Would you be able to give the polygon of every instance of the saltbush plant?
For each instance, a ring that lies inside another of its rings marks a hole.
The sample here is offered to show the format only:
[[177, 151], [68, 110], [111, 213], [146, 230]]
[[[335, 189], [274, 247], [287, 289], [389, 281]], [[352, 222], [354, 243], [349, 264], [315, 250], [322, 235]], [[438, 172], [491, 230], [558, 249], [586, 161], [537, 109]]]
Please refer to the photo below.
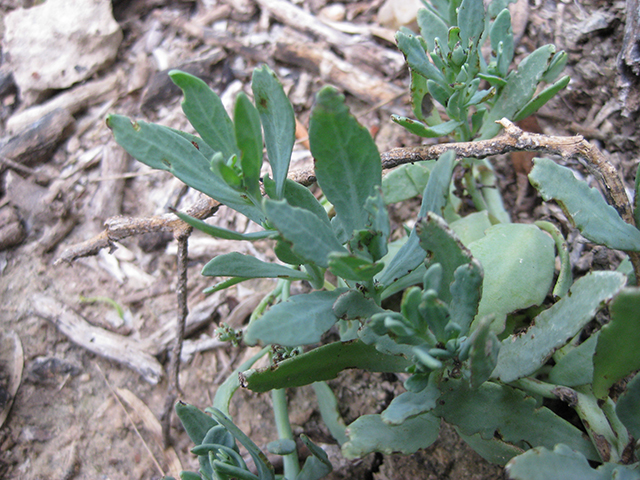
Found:
[[[169, 74], [184, 93], [183, 110], [198, 136], [113, 114], [107, 119], [118, 143], [139, 161], [170, 173], [263, 227], [257, 233], [238, 233], [178, 213], [185, 222], [215, 237], [243, 241], [271, 239], [279, 263], [269, 263], [239, 252], [216, 256], [203, 268], [203, 275], [225, 279], [208, 289], [215, 292], [252, 278], [277, 278], [277, 285], [253, 313], [242, 341], [266, 347], [240, 367], [219, 388], [209, 415], [181, 402], [175, 407], [200, 459], [200, 473], [182, 472], [182, 479], [274, 479], [274, 471], [264, 454], [229, 419], [229, 402], [240, 385], [256, 392], [271, 391], [280, 439], [266, 447], [272, 453], [284, 455], [284, 479], [319, 479], [332, 470], [324, 452], [303, 437], [312, 454], [300, 469], [287, 414], [284, 389], [313, 384], [324, 420], [348, 459], [376, 452], [410, 454], [435, 442], [442, 421], [449, 423], [472, 448], [489, 461], [505, 466], [513, 479], [579, 478], [583, 479], [640, 478], [636, 457], [640, 428], [640, 377], [631, 375], [640, 368], [638, 316], [640, 292], [622, 271], [595, 271], [573, 281], [565, 238], [550, 222], [510, 223], [489, 161], [458, 157], [450, 150], [434, 161], [402, 166], [383, 178], [380, 155], [370, 134], [349, 112], [343, 96], [331, 86], [319, 91], [310, 117], [309, 138], [317, 182], [324, 197], [319, 201], [307, 188], [287, 178], [294, 141], [294, 111], [274, 73], [264, 65], [252, 73], [253, 100], [239, 93], [231, 120], [218, 97], [202, 80], [177, 70]], [[396, 37], [411, 70], [411, 96], [415, 120], [395, 115], [393, 120], [422, 137], [452, 136], [457, 141], [494, 138], [503, 117], [516, 121], [531, 115], [570, 81], [566, 76], [556, 81], [566, 62], [566, 54], [548, 45], [533, 52], [512, 69], [514, 44], [507, 1], [495, 0], [485, 9], [482, 0], [433, 0], [418, 14], [419, 35], [403, 29]], [[621, 218], [599, 193], [551, 159], [537, 159], [529, 178], [545, 200], [555, 200], [586, 238], [597, 244], [631, 252], [640, 251], [640, 232]], [[327, 382], [348, 368], [405, 374], [404, 389], [383, 412], [363, 415], [346, 427]], [[423, 196], [416, 223], [403, 239], [392, 242], [387, 206], [417, 193]], [[464, 195], [476, 208], [471, 214], [451, 181], [455, 167], [464, 171]], [[563, 402], [577, 412], [578, 422], [555, 411], [548, 400]], [[257, 470], [251, 473], [238, 453], [237, 441], [249, 451]], [[311, 292], [290, 296], [291, 282], [308, 282]], [[260, 179], [264, 144], [273, 175]], [[601, 328], [584, 329], [603, 310], [609, 321]], [[270, 368], [252, 369], [259, 357], [272, 355]], [[626, 387], [611, 397], [610, 388], [625, 379]], [[387, 298], [401, 295], [400, 306], [394, 310]], [[340, 341], [323, 343], [333, 328]], [[225, 328], [224, 335], [237, 341], [238, 333]], [[486, 59], [481, 51], [486, 41], [490, 45]]]

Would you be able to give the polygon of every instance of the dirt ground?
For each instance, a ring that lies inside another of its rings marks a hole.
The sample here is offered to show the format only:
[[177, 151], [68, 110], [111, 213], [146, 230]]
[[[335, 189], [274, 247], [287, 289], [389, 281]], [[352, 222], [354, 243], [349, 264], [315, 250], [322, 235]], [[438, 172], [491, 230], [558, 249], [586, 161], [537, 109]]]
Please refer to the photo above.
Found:
[[[226, 101], [250, 84], [251, 70], [266, 60], [282, 79], [301, 123], [306, 123], [315, 93], [333, 78], [308, 60], [288, 63], [279, 43], [286, 37], [318, 51], [330, 51], [352, 65], [357, 61], [315, 34], [286, 25], [254, 0], [114, 0], [114, 16], [124, 34], [115, 62], [90, 81], [118, 74], [118, 85], [107, 97], [74, 112], [74, 128], [49, 156], [22, 168], [2, 167], [1, 208], [15, 211], [27, 238], [0, 253], [1, 333], [15, 332], [21, 341], [24, 361], [21, 382], [8, 417], [0, 429], [0, 479], [153, 479], [168, 474], [178, 477], [179, 468], [197, 470], [197, 459], [189, 453], [190, 441], [174, 417], [171, 430], [172, 448], [161, 448], [160, 422], [168, 387], [166, 373], [156, 382], [119, 362], [103, 358], [73, 342], [41, 314], [41, 295], [55, 299], [59, 316], [75, 311], [90, 324], [126, 337], [166, 367], [176, 315], [176, 242], [164, 233], [149, 234], [123, 239], [112, 256], [107, 251], [66, 264], [53, 264], [66, 248], [101, 233], [105, 219], [117, 215], [141, 217], [168, 213], [168, 207], [186, 208], [196, 197], [167, 174], [150, 170], [121, 153], [104, 122], [110, 111], [187, 130], [178, 97], [159, 68], [161, 63], [198, 72]], [[549, 42], [568, 52], [571, 85], [536, 115], [543, 133], [554, 135], [582, 134], [604, 151], [632, 189], [640, 143], [635, 111], [623, 117], [617, 61], [624, 37], [625, 1], [530, 0], [517, 53], [518, 58]], [[304, 388], [289, 392], [294, 433], [304, 433], [327, 449], [336, 469], [329, 479], [356, 478], [376, 480], [423, 479], [489, 480], [503, 477], [501, 469], [485, 462], [459, 439], [451, 427], [443, 426], [441, 437], [435, 445], [410, 457], [374, 455], [353, 462], [340, 458], [338, 446], [320, 420], [312, 389]], [[198, 275], [203, 265], [216, 254], [238, 251], [272, 258], [268, 243], [244, 244], [208, 238], [195, 232], [189, 242], [188, 297], [190, 311], [200, 314], [199, 326], [188, 335], [185, 349], [204, 345], [220, 321], [243, 321], [251, 304], [274, 287], [268, 281], [245, 283], [209, 298], [200, 292], [214, 282]], [[255, 349], [224, 346], [191, 353], [181, 366], [182, 399], [203, 408], [210, 405], [217, 388], [235, 367], [255, 353]], [[379, 413], [389, 403], [399, 383], [395, 376], [345, 371], [332, 385], [347, 423], [363, 413]], [[407, 94], [381, 107], [347, 92], [347, 100], [361, 121], [374, 132], [380, 151], [421, 142], [390, 122], [390, 112], [408, 112]], [[269, 396], [239, 390], [230, 409], [235, 421], [261, 448], [276, 437]], [[507, 203], [516, 221], [529, 221], [557, 212], [542, 205], [531, 190], [518, 190], [517, 175], [508, 157], [495, 160]], [[378, 15], [382, 1], [336, 3], [325, 0], [294, 2], [316, 16], [344, 7], [346, 25], [380, 27]], [[574, 268], [577, 274], [617, 256], [575, 245]], [[1, 124], [24, 108], [18, 91], [2, 90]], [[408, 78], [405, 67], [394, 72], [390, 61], [388, 71], [373, 72], [387, 83], [406, 90]], [[246, 222], [222, 208], [211, 222], [240, 231], [247, 229]], [[9, 367], [19, 355], [4, 342], [0, 358], [0, 382], [6, 382]], [[415, 210], [416, 202], [391, 208], [394, 225], [398, 228]], [[19, 1], [0, 1], [0, 17], [23, 4]], [[393, 44], [374, 35], [372, 42], [384, 51], [395, 52]], [[310, 160], [300, 144], [294, 157], [300, 167]], [[199, 36], [188, 24], [208, 28], [214, 37]], [[44, 103], [59, 92], [49, 92], [35, 103]], [[113, 301], [124, 310], [124, 321], [116, 312]]]

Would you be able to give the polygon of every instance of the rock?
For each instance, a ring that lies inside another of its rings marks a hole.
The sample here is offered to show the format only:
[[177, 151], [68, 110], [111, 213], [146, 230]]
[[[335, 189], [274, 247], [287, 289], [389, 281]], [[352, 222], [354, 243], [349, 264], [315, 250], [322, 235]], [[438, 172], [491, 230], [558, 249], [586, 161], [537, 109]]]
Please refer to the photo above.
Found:
[[404, 26], [410, 26], [416, 22], [417, 14], [418, 10], [424, 6], [420, 0], [406, 0], [401, 2], [396, 0], [387, 0], [380, 8], [378, 14], [378, 22], [385, 27], [396, 30]]
[[88, 78], [113, 61], [123, 37], [122, 31], [112, 15], [110, 0], [48, 0], [44, 3], [29, 9], [16, 9], [5, 16], [5, 33], [2, 46], [24, 102], [29, 105], [36, 101], [41, 92], [51, 89], [63, 89]]

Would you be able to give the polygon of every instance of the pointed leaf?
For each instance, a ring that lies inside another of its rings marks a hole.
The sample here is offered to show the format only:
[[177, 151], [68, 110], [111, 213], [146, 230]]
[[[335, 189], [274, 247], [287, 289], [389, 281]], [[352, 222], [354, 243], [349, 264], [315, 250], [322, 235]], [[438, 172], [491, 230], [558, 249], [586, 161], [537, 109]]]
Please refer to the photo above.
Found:
[[260, 173], [263, 157], [263, 148], [262, 129], [259, 115], [257, 109], [251, 102], [244, 92], [240, 92], [237, 97], [234, 112], [234, 120], [235, 134], [239, 150], [241, 151], [240, 162], [244, 183], [249, 193], [255, 198], [260, 198]]
[[545, 89], [538, 94], [526, 104], [522, 108], [521, 110], [517, 112], [514, 118], [515, 122], [522, 120], [535, 113], [561, 90], [567, 86], [570, 81], [570, 77], [567, 75]]
[[218, 238], [232, 240], [242, 240], [253, 241], [268, 238], [275, 236], [277, 232], [270, 230], [265, 230], [257, 232], [253, 232], [244, 234], [206, 223], [202, 220], [196, 218], [181, 212], [175, 211], [174, 213], [182, 220], [193, 227], [215, 238]]
[[333, 204], [338, 218], [348, 236], [355, 230], [366, 228], [368, 216], [363, 208], [368, 197], [375, 195], [375, 188], [381, 185], [382, 170], [380, 156], [373, 140], [367, 129], [358, 123], [356, 119], [349, 112], [344, 102], [344, 97], [331, 87], [325, 87], [318, 94], [311, 116], [309, 134], [312, 154], [315, 160], [315, 171], [318, 182], [327, 199]]
[[444, 76], [429, 60], [422, 43], [418, 37], [414, 35], [401, 32], [397, 32], [396, 37], [398, 47], [403, 53], [410, 68], [429, 80], [433, 80], [444, 88], [448, 86]]
[[613, 207], [607, 204], [601, 194], [595, 189], [590, 187], [584, 182], [577, 180], [569, 168], [560, 166], [548, 158], [535, 158], [534, 167], [529, 176], [531, 182], [546, 201], [553, 199], [560, 205], [584, 236], [593, 242], [617, 249], [628, 251], [640, 251], [640, 230], [625, 222]]
[[530, 100], [544, 74], [555, 51], [555, 46], [547, 45], [537, 49], [520, 62], [517, 71], [511, 73], [507, 79], [507, 83], [485, 119], [481, 132], [481, 139], [494, 138], [502, 127], [494, 122], [504, 117], [513, 119], [515, 114]]
[[194, 406], [180, 401], [175, 404], [176, 413], [191, 440], [197, 445], [201, 444], [207, 433], [210, 429], [217, 426], [218, 422], [210, 416], [200, 410]]
[[266, 392], [272, 389], [304, 386], [315, 382], [331, 380], [337, 377], [342, 370], [353, 368], [357, 368], [375, 372], [403, 372], [411, 363], [402, 356], [388, 355], [378, 352], [374, 346], [364, 344], [361, 340], [355, 340], [347, 342], [335, 342], [285, 360], [275, 365], [259, 370], [249, 370], [242, 373], [242, 385], [255, 392]]
[[173, 70], [168, 73], [172, 81], [183, 91], [185, 99], [182, 103], [182, 108], [189, 121], [205, 142], [216, 152], [221, 152], [225, 159], [240, 153], [236, 144], [233, 124], [218, 95], [214, 93], [204, 81], [190, 74], [177, 70]]
[[320, 341], [322, 335], [334, 325], [338, 319], [333, 312], [333, 304], [345, 289], [337, 289], [332, 291], [319, 291], [290, 297], [287, 301], [274, 305], [261, 317], [253, 321], [249, 326], [245, 334], [245, 341], [249, 344], [254, 344], [259, 341], [264, 344], [278, 344], [283, 346], [292, 347], [317, 343]]
[[571, 350], [556, 363], [549, 373], [549, 382], [570, 387], [591, 384], [593, 380], [593, 358], [599, 332], [597, 332], [580, 345]]
[[555, 351], [576, 335], [593, 317], [605, 301], [609, 300], [621, 290], [626, 282], [626, 278], [622, 273], [603, 271], [589, 273], [576, 281], [567, 295], [535, 318], [535, 323], [523, 334], [517, 336], [513, 335], [504, 340], [498, 358], [498, 364], [492, 376], [505, 383], [530, 375], [539, 369]]
[[308, 280], [308, 275], [304, 272], [281, 265], [277, 264], [264, 262], [252, 256], [240, 254], [236, 252], [217, 256], [207, 263], [202, 270], [202, 275], [207, 276], [226, 276], [252, 278], [280, 278], [292, 280]]
[[293, 253], [301, 257], [306, 261], [324, 268], [328, 267], [328, 255], [333, 252], [346, 252], [337, 239], [331, 228], [326, 225], [318, 216], [308, 210], [291, 206], [285, 201], [265, 200], [265, 208], [269, 221], [292, 246]]
[[402, 425], [388, 425], [384, 423], [380, 415], [363, 415], [347, 427], [349, 441], [342, 446], [342, 453], [347, 459], [360, 458], [372, 452], [378, 452], [386, 454], [400, 453], [406, 455], [411, 454], [422, 448], [426, 448], [435, 442], [438, 436], [440, 427], [440, 419], [427, 413], [406, 420]]
[[276, 184], [276, 199], [282, 199], [284, 192], [285, 180], [288, 172], [291, 155], [295, 141], [295, 115], [292, 106], [274, 72], [268, 66], [264, 65], [254, 70], [252, 78], [252, 88], [257, 109], [264, 129], [265, 141], [268, 157]]
[[448, 135], [453, 132], [456, 128], [460, 126], [463, 122], [452, 120], [430, 127], [419, 121], [393, 114], [391, 118], [394, 122], [405, 128], [412, 133], [425, 138], [435, 138]]
[[594, 356], [593, 387], [594, 394], [599, 398], [605, 398], [609, 389], [614, 383], [640, 368], [640, 354], [638, 347], [640, 340], [640, 289], [623, 289], [610, 305], [611, 321], [601, 329]]
[[[426, 187], [424, 191], [419, 217], [425, 216], [429, 211], [438, 215], [442, 215], [443, 210], [447, 203], [451, 178], [456, 157], [454, 151], [449, 151], [440, 156], [432, 170]], [[400, 279], [419, 266], [426, 256], [426, 252], [419, 246], [419, 239], [414, 228], [407, 241], [387, 264], [385, 268], [378, 276], [379, 283], [386, 287]]]
[[126, 117], [115, 115], [108, 115], [107, 124], [113, 131], [116, 141], [136, 159], [153, 168], [168, 171], [188, 185], [194, 188], [245, 215], [258, 224], [262, 224], [264, 217], [262, 211], [212, 172], [210, 168], [210, 161], [188, 140], [169, 128], [140, 121], [135, 123]]

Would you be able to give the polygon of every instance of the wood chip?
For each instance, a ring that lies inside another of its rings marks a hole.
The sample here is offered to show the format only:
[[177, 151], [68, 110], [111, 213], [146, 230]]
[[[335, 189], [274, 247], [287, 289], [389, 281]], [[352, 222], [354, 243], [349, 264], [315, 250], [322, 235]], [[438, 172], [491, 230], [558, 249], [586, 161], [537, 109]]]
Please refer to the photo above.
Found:
[[120, 86], [124, 84], [122, 72], [118, 71], [99, 80], [91, 81], [73, 88], [66, 90], [45, 103], [31, 107], [12, 116], [8, 120], [6, 126], [8, 131], [13, 132], [17, 132], [23, 129], [57, 109], [63, 109], [68, 111], [72, 115], [88, 107], [102, 102], [113, 96], [117, 96]]
[[11, 331], [0, 331], [0, 372], [2, 372], [0, 379], [0, 428], [3, 425], [8, 415], [21, 382], [24, 362], [23, 350], [21, 340], [15, 332]]
[[155, 357], [144, 351], [141, 343], [131, 338], [122, 336], [91, 325], [83, 318], [69, 307], [49, 296], [38, 293], [32, 297], [33, 310], [36, 315], [52, 323], [56, 328], [73, 342], [82, 347], [100, 356], [124, 365], [138, 372], [145, 380], [154, 385], [158, 383], [163, 374], [162, 366]]
[[[18, 133], [6, 139], [0, 147], [0, 157], [19, 164], [30, 165], [41, 164], [47, 162], [61, 141], [67, 138], [73, 129], [75, 121], [69, 111], [63, 108], [56, 108], [27, 126]], [[4, 171], [6, 166], [4, 161], [0, 165], [0, 172]]]
[[350, 93], [359, 99], [372, 105], [390, 102], [405, 94], [405, 90], [378, 76], [372, 75], [342, 59], [327, 49], [322, 49], [311, 43], [300, 42], [292, 43], [277, 43], [275, 57], [280, 61], [303, 68], [320, 77], [326, 82], [332, 83]]

